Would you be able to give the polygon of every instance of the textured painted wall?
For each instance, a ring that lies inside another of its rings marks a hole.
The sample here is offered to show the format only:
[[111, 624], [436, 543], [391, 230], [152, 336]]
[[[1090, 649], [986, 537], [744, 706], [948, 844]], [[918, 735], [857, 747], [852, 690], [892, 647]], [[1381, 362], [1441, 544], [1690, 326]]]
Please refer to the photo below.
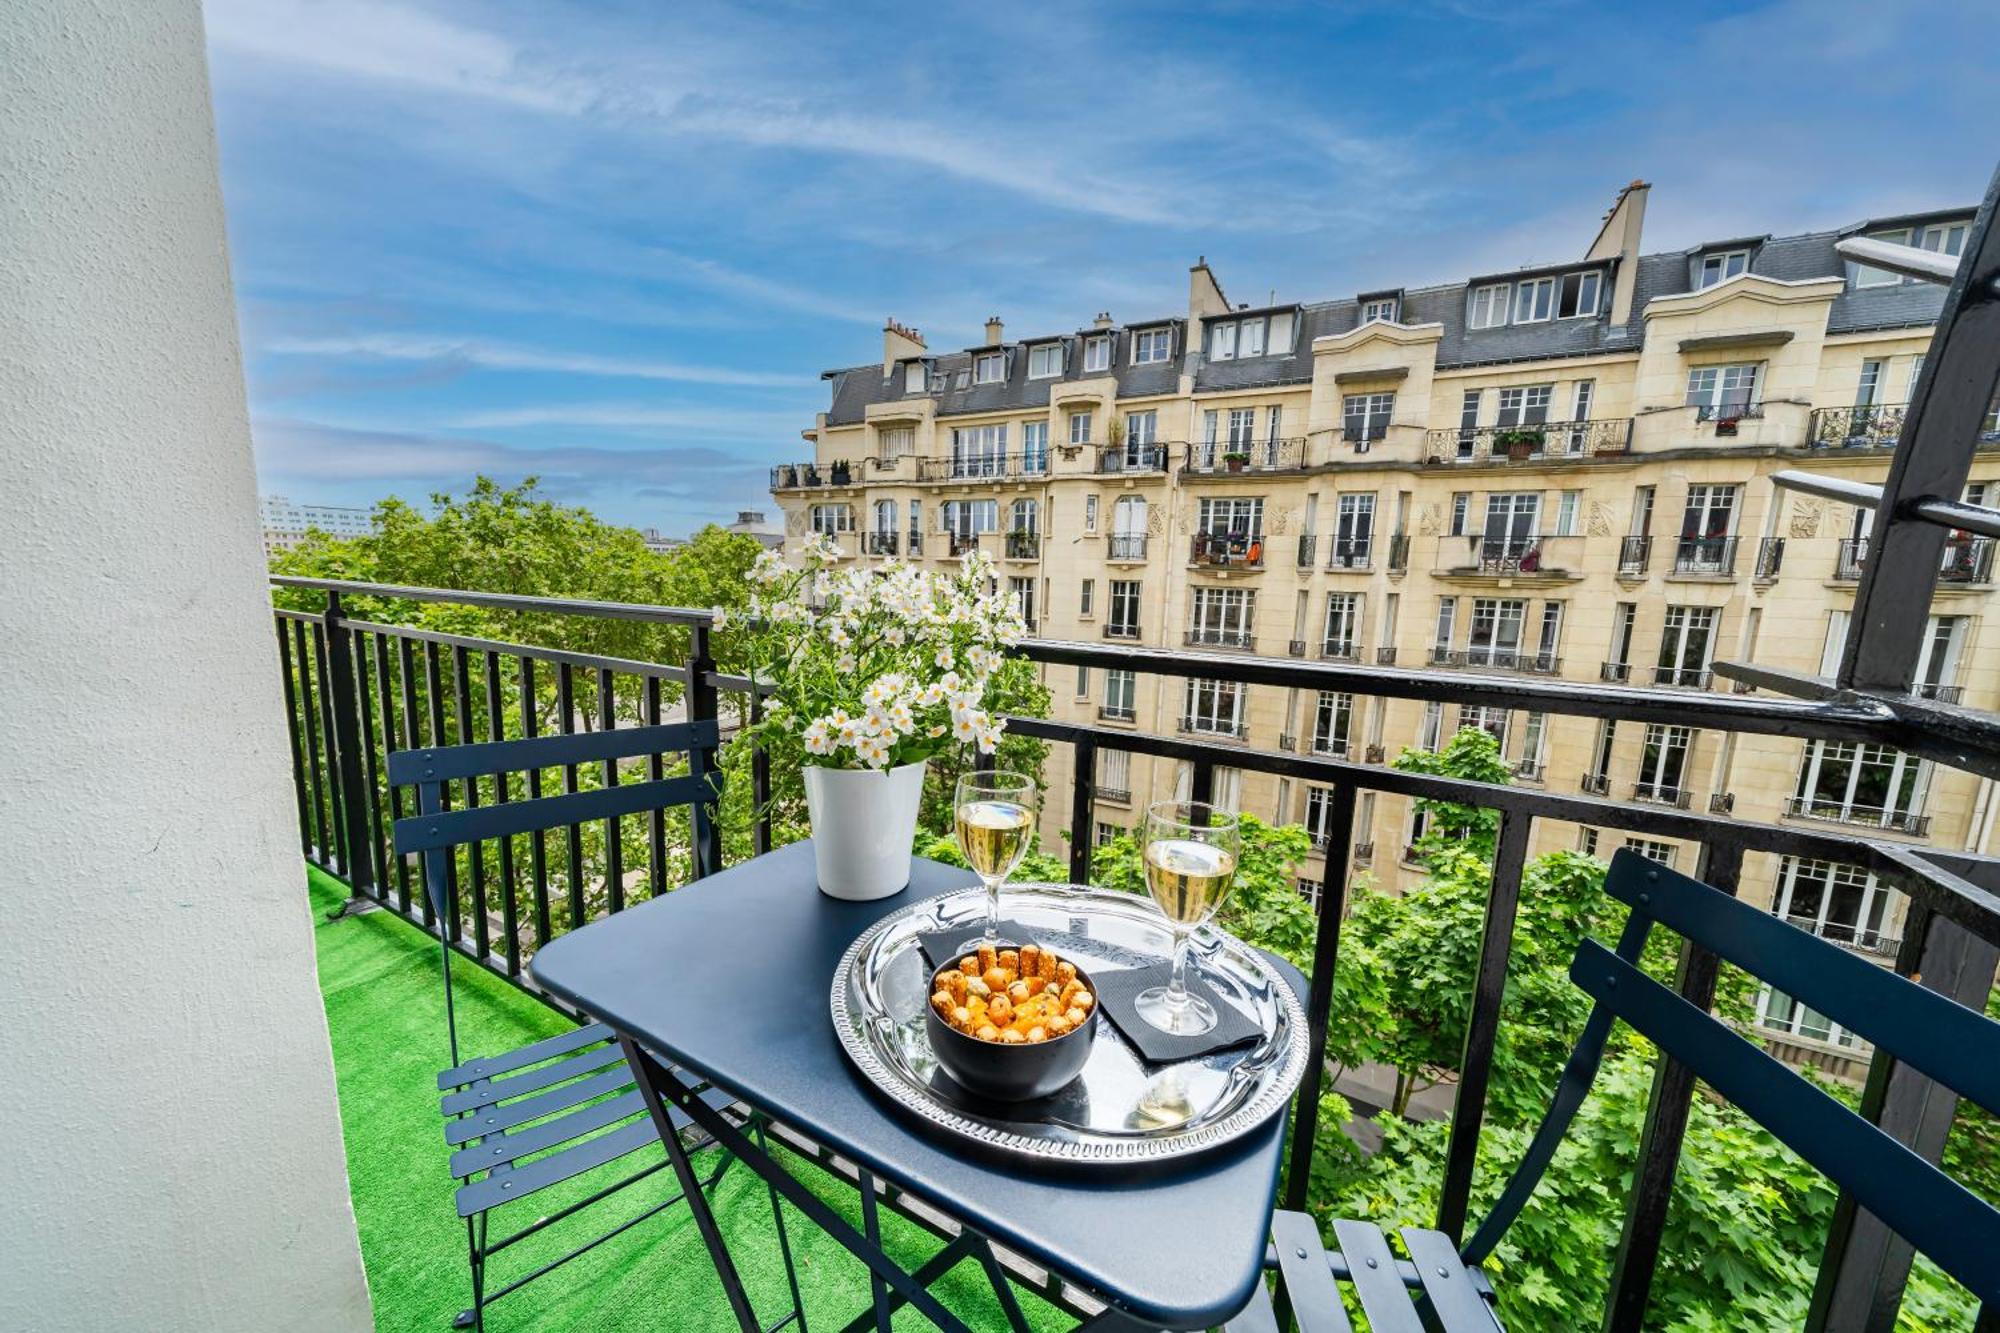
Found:
[[197, 0], [9, 0], [0, 6], [0, 958], [0, 1263], [9, 1279], [0, 1325], [19, 1329], [344, 1330], [371, 1326], [347, 1187], [327, 1035], [317, 990], [260, 548], [254, 480]]

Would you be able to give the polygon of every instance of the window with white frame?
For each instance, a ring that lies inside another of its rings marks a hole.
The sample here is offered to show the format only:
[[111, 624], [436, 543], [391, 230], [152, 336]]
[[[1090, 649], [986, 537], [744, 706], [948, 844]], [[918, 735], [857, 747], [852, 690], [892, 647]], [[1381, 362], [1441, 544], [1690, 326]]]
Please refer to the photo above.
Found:
[[1129, 751], [1106, 749], [1098, 752], [1097, 775], [1098, 792], [1101, 799], [1129, 799], [1131, 791], [1130, 770], [1131, 755]]
[[1466, 658], [1467, 665], [1512, 667], [1518, 664], [1521, 651], [1527, 601], [1514, 599], [1474, 598]]
[[1698, 270], [1697, 290], [1705, 289], [1723, 282], [1748, 270], [1750, 257], [1747, 248], [1712, 253], [1702, 256]]
[[1070, 412], [1068, 420], [1068, 440], [1071, 445], [1082, 445], [1090, 443], [1092, 428], [1092, 415], [1089, 411]]
[[1087, 372], [1103, 372], [1109, 370], [1111, 362], [1112, 340], [1108, 335], [1088, 338], [1084, 344], [1084, 364], [1083, 369]]
[[1518, 281], [1515, 285], [1515, 297], [1513, 309], [1513, 322], [1518, 324], [1547, 321], [1553, 315], [1556, 282], [1552, 277]]
[[1449, 524], [1449, 536], [1465, 536], [1471, 496], [1466, 492], [1458, 492], [1452, 494]]
[[1676, 849], [1671, 843], [1636, 837], [1628, 837], [1624, 843], [1625, 847], [1646, 858], [1671, 867], [1674, 861]]
[[1616, 723], [1612, 718], [1600, 721], [1592, 753], [1591, 765], [1587, 773], [1584, 788], [1602, 794], [1607, 790], [1610, 767], [1614, 751]]
[[915, 431], [912, 426], [883, 428], [879, 433], [878, 440], [879, 457], [885, 460], [891, 460], [907, 456], [915, 451]]
[[1343, 396], [1343, 418], [1344, 437], [1347, 443], [1365, 443], [1384, 439], [1393, 413], [1395, 396], [1393, 392], [1364, 393]]
[[1312, 737], [1312, 748], [1314, 752], [1335, 757], [1344, 757], [1348, 754], [1355, 697], [1350, 692], [1318, 691]]
[[1503, 388], [1499, 390], [1498, 411], [1495, 424], [1501, 428], [1543, 424], [1548, 421], [1553, 384]]
[[952, 476], [957, 477], [992, 477], [1004, 475], [1009, 428], [1003, 424], [956, 429], [952, 430]]
[[1129, 721], [1136, 716], [1136, 671], [1122, 669], [1108, 669], [1105, 673], [1103, 710], [1106, 716]]
[[1208, 356], [1211, 361], [1219, 361], [1233, 359], [1236, 353], [1238, 327], [1234, 320], [1209, 324], [1208, 329]]
[[1211, 361], [1258, 357], [1271, 353], [1289, 352], [1291, 315], [1287, 312], [1277, 316], [1258, 316], [1207, 324], [1208, 356]]
[[1524, 777], [1539, 777], [1544, 769], [1546, 752], [1547, 714], [1539, 711], [1527, 711], [1524, 716], [1524, 727], [1521, 751], [1517, 771]]
[[1119, 826], [1113, 823], [1102, 821], [1096, 821], [1094, 825], [1094, 845], [1099, 847], [1107, 845], [1116, 839], [1123, 831]]
[[1443, 705], [1441, 701], [1432, 700], [1426, 702], [1420, 725], [1417, 744], [1419, 748], [1434, 752], [1440, 748], [1442, 727]]
[[1369, 299], [1362, 303], [1360, 321], [1363, 324], [1375, 322], [1395, 322], [1399, 315], [1399, 298], [1395, 296], [1388, 296]]
[[1172, 329], [1167, 327], [1136, 331], [1131, 335], [1132, 349], [1132, 360], [1134, 364], [1160, 363], [1169, 360], [1171, 355]]
[[1598, 312], [1602, 274], [1593, 270], [1565, 275], [1559, 280], [1555, 316], [1560, 319], [1594, 317]]
[[1329, 842], [1333, 792], [1331, 788], [1311, 786], [1306, 789], [1304, 823], [1314, 848], [1323, 851]]
[[1062, 375], [1064, 367], [1064, 344], [1056, 342], [1035, 345], [1030, 349], [1028, 375], [1030, 379], [1049, 378]]
[[1886, 361], [1880, 357], [1862, 360], [1858, 375], [1855, 405], [1864, 407], [1874, 405], [1881, 401], [1885, 379]]
[[967, 538], [998, 530], [998, 501], [991, 499], [978, 500], [951, 500], [944, 503], [941, 510], [941, 526], [945, 533]]
[[1907, 754], [1887, 746], [1817, 740], [1806, 745], [1792, 812], [1798, 815], [1885, 827], [1913, 828], [1923, 797], [1928, 765]]
[[873, 531], [878, 534], [893, 536], [897, 530], [898, 507], [895, 500], [877, 500], [873, 507], [874, 520]]
[[959, 390], [967, 389], [971, 382], [971, 368], [960, 368], [953, 373], [952, 380], [952, 388]]
[[1687, 764], [1694, 737], [1694, 729], [1684, 726], [1648, 723], [1642, 749], [1639, 776], [1634, 795], [1640, 798], [1678, 804], [1682, 803], [1686, 789]]
[[1198, 531], [1210, 535], [1242, 536], [1254, 539], [1261, 538], [1264, 501], [1262, 497], [1204, 497], [1198, 501]]
[[1039, 532], [1040, 505], [1038, 501], [1031, 497], [1023, 497], [1015, 499], [1010, 508], [1009, 532], [1033, 535]]
[[1329, 658], [1359, 659], [1365, 594], [1346, 592], [1328, 593], [1322, 648], [1322, 656]]
[[1470, 328], [1481, 329], [1503, 326], [1508, 322], [1509, 284], [1487, 284], [1471, 291], [1468, 321]]
[[1005, 357], [1003, 353], [995, 352], [978, 354], [974, 360], [974, 382], [979, 384], [998, 383], [1005, 379]]
[[1877, 952], [1893, 948], [1897, 941], [1886, 935], [1899, 894], [1859, 867], [1812, 859], [1788, 856], [1781, 858], [1772, 912], [1794, 925], [1835, 942], [1855, 948]]
[[[1037, 624], [1035, 597], [1037, 580], [1031, 577], [1009, 577], [1008, 582], [1008, 596], [1012, 605], [1020, 614], [1029, 632], [1033, 633]], [[1080, 668], [1080, 679], [1081, 693], [1088, 696], [1087, 681], [1082, 678]]]
[[[1956, 256], [1962, 253], [1969, 226], [1968, 222], [1958, 221], [1892, 229], [1870, 233], [1871, 238]], [[1858, 263], [1853, 270], [1852, 286], [1869, 287], [1896, 285], [1906, 280], [1901, 275]]]
[[1079, 665], [1076, 670], [1075, 691], [1075, 698], [1080, 701], [1087, 700], [1090, 696], [1091, 690], [1090, 667], [1083, 665]]
[[1827, 1017], [1783, 993], [1766, 986], [1760, 994], [1757, 1009], [1757, 1022], [1760, 1027], [1787, 1035], [1801, 1037], [1845, 1048], [1858, 1048], [1862, 1043], [1856, 1035]]
[[1107, 621], [1106, 633], [1113, 637], [1137, 637], [1139, 629], [1140, 582], [1135, 580], [1112, 580], [1108, 586]]
[[1253, 589], [1197, 587], [1193, 589], [1189, 638], [1193, 644], [1246, 647], [1252, 643], [1255, 605]]
[[1460, 706], [1457, 719], [1457, 730], [1472, 729], [1483, 730], [1493, 737], [1500, 750], [1504, 753], [1511, 719], [1510, 710], [1497, 706], [1473, 706]]
[[1758, 386], [1762, 363], [1743, 363], [1729, 365], [1694, 367], [1688, 373], [1686, 403], [1698, 407], [1704, 418], [1744, 415], [1759, 403]]
[[1246, 358], [1263, 356], [1265, 351], [1265, 321], [1260, 319], [1242, 321], [1239, 334], [1237, 351], [1239, 356]]
[[921, 361], [911, 361], [905, 365], [904, 389], [905, 393], [921, 393], [927, 390], [927, 365]]
[[1577, 850], [1584, 855], [1595, 857], [1598, 851], [1600, 836], [1598, 829], [1585, 826], [1579, 828]]
[[[1574, 382], [1572, 403], [1571, 422], [1584, 423], [1590, 421], [1594, 405], [1595, 380], [1583, 379]], [[1573, 429], [1568, 434], [1568, 451], [1572, 454], [1582, 454], [1589, 444], [1590, 432], [1580, 429]]]
[[845, 504], [817, 504], [812, 506], [810, 513], [811, 529], [815, 534], [828, 535], [850, 532], [854, 527], [852, 506]]
[[1038, 474], [1046, 472], [1048, 467], [1048, 442], [1049, 428], [1047, 420], [1036, 420], [1023, 423], [1022, 430], [1023, 443], [1022, 458], [1022, 470], [1029, 474]]
[[1244, 708], [1245, 688], [1233, 682], [1192, 677], [1187, 683], [1185, 694], [1184, 729], [1194, 732], [1235, 736], [1241, 733]]
[[1540, 672], [1553, 672], [1557, 670], [1560, 650], [1560, 639], [1564, 616], [1565, 603], [1552, 600], [1544, 603], [1539, 637], [1533, 667]]
[[1929, 616], [1926, 634], [1915, 677], [1915, 693], [1922, 697], [1939, 697], [1954, 687], [1958, 675], [1960, 658], [1969, 618], [1963, 615]]
[[1085, 495], [1084, 502], [1084, 528], [1087, 533], [1094, 533], [1098, 530], [1099, 512], [1099, 497], [1095, 494]]
[[1376, 498], [1374, 493], [1342, 493], [1337, 499], [1334, 544], [1330, 556], [1330, 567], [1361, 569], [1368, 566], [1372, 553], [1372, 537]]
[[1559, 493], [1557, 515], [1555, 525], [1555, 536], [1574, 536], [1580, 533], [1580, 513], [1582, 490], [1566, 490]]
[[1434, 630], [1434, 655], [1445, 653], [1451, 648], [1455, 633], [1455, 624], [1458, 599], [1454, 596], [1440, 596]]
[[1079, 608], [1079, 618], [1089, 618], [1093, 615], [1094, 609], [1095, 578], [1085, 578], [1080, 581]]
[[1462, 392], [1460, 428], [1456, 452], [1459, 459], [1469, 459], [1473, 456], [1482, 403], [1483, 390], [1469, 389]]
[[1704, 687], [1708, 684], [1710, 660], [1713, 652], [1719, 609], [1714, 607], [1672, 605], [1667, 607], [1655, 679], [1655, 684]]

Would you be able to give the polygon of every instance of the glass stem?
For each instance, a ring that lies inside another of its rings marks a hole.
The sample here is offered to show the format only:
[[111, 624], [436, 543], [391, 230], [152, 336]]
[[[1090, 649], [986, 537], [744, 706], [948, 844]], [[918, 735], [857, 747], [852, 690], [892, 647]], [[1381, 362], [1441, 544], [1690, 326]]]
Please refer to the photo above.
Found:
[[1178, 1013], [1187, 1007], [1189, 997], [1186, 989], [1185, 978], [1190, 936], [1188, 931], [1181, 929], [1175, 931], [1169, 984], [1163, 1001], [1169, 1010]]
[[987, 905], [984, 938], [988, 944], [997, 945], [999, 940], [1000, 902], [1000, 879], [982, 877], [987, 892]]

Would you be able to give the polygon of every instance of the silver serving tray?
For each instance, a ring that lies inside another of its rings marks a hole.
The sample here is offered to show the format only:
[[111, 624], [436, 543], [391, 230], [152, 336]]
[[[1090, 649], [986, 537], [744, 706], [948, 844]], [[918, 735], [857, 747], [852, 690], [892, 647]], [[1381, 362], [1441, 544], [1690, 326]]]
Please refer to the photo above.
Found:
[[[975, 887], [918, 902], [881, 920], [853, 941], [831, 979], [831, 1013], [842, 1047], [864, 1076], [901, 1107], [936, 1126], [1001, 1152], [1042, 1161], [1115, 1164], [1151, 1163], [1210, 1150], [1235, 1140], [1282, 1111], [1301, 1079], [1308, 1056], [1305, 1014], [1296, 996], [1263, 956], [1231, 935], [1205, 928], [1193, 940], [1191, 960], [1218, 998], [1257, 1020], [1265, 1035], [1255, 1043], [1165, 1065], [1145, 1062], [1108, 1017], [1100, 1018], [1089, 1061], [1076, 1081], [1054, 1096], [1018, 1106], [981, 1102], [955, 1087], [931, 1052], [924, 1021], [931, 967], [919, 946], [919, 935], [962, 924], [969, 936], [979, 933], [985, 910], [985, 890]], [[1070, 886], [1010, 884], [1002, 891], [1001, 916], [1035, 930], [1037, 940], [1094, 973], [1151, 963], [1171, 952], [1171, 934], [1151, 901], [1129, 894]]]

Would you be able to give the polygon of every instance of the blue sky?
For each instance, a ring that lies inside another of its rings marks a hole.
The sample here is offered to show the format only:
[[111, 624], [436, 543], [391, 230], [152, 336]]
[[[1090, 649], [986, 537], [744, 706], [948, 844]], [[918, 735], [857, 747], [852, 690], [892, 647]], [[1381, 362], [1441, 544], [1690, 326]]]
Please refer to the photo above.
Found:
[[1468, 0], [1434, 3], [905, 6], [705, 3], [463, 4], [443, 0], [207, 0], [209, 40], [252, 415], [263, 487], [299, 500], [356, 504], [538, 473], [552, 492], [616, 520], [677, 533], [767, 502], [766, 468], [810, 453], [797, 434], [826, 402], [821, 370], [877, 360], [885, 315], [922, 327], [934, 348], [971, 345], [991, 313], [1017, 334], [1184, 310], [1188, 264], [1205, 254], [1234, 299], [1322, 299], [1580, 255], [1618, 186], [1637, 176], [1653, 182], [1646, 248], [1843, 224], [1863, 217], [1976, 200], [2000, 146], [1991, 3], [1651, 5]]

